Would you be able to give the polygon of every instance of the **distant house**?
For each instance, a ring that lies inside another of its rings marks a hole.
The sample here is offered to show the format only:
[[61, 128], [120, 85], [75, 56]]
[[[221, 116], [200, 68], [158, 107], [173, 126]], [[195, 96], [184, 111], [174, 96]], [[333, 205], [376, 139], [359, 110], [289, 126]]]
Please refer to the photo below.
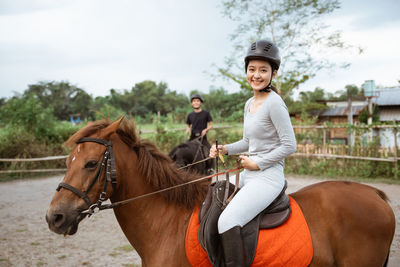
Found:
[[[325, 110], [313, 113], [318, 117], [318, 124], [323, 124], [327, 122], [334, 124], [345, 124], [349, 122], [349, 101], [340, 101], [336, 100], [332, 101], [327, 100], [329, 101], [324, 101], [326, 105], [331, 107]], [[351, 107], [352, 121], [357, 124], [359, 115], [367, 108], [368, 103], [364, 97], [358, 97], [351, 101]], [[329, 130], [328, 139], [338, 141], [338, 142], [348, 144], [348, 132], [346, 128], [333, 128]]]
[[376, 89], [377, 97], [372, 99], [373, 104], [378, 106], [379, 110], [379, 120], [382, 122], [394, 122], [392, 121], [400, 122], [400, 87], [395, 88], [390, 88]]
[[[375, 89], [375, 95], [371, 100], [373, 104], [378, 107], [379, 113], [379, 122], [400, 122], [400, 87], [398, 88], [379, 88]], [[349, 122], [349, 105], [348, 101], [324, 101], [324, 103], [331, 108], [324, 110], [315, 112], [312, 114], [318, 117], [318, 124], [323, 124], [327, 122], [334, 124], [345, 124]], [[368, 109], [368, 98], [364, 97], [358, 97], [352, 101], [351, 106], [352, 121], [356, 124], [360, 115], [363, 111]], [[393, 147], [394, 143], [394, 135], [392, 129], [375, 129], [373, 135], [376, 136], [380, 136], [381, 147]], [[348, 144], [348, 131], [344, 128], [332, 128], [328, 134], [328, 139], [337, 141]], [[398, 136], [398, 144], [400, 144], [400, 140]]]
[[[379, 114], [379, 122], [393, 122], [400, 123], [400, 87], [396, 88], [381, 88], [376, 89], [377, 96], [372, 99], [374, 105], [378, 106]], [[375, 134], [380, 136], [380, 142], [382, 147], [394, 147], [394, 135], [392, 129], [378, 129]], [[400, 139], [397, 135], [397, 141], [400, 145]]]

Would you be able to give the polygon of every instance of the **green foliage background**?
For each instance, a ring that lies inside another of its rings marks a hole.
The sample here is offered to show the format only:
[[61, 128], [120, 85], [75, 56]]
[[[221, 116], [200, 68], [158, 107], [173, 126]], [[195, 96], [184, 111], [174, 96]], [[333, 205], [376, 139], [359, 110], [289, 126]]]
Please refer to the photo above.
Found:
[[[169, 90], [167, 84], [145, 81], [134, 86], [130, 90], [118, 91], [111, 88], [109, 96], [93, 98], [81, 89], [66, 82], [42, 82], [28, 87], [24, 94], [15, 96], [9, 99], [0, 99], [0, 158], [34, 158], [68, 154], [68, 150], [62, 145], [71, 135], [92, 120], [106, 119], [115, 120], [123, 116], [136, 122], [138, 131], [142, 131], [141, 136], [157, 144], [160, 149], [166, 153], [173, 147], [187, 139], [185, 132], [185, 122], [187, 114], [192, 111], [189, 101], [189, 97]], [[237, 93], [229, 93], [222, 88], [213, 88], [207, 95], [196, 90], [190, 93], [201, 93], [205, 101], [203, 108], [210, 111], [213, 117], [214, 126], [230, 126], [230, 128], [215, 128], [208, 133], [208, 140], [213, 144], [217, 139], [220, 144], [229, 143], [239, 140], [242, 136], [243, 107], [246, 100], [251, 96], [251, 92], [245, 89]], [[291, 173], [334, 177], [345, 176], [353, 176], [373, 178], [378, 177], [393, 178], [393, 163], [352, 160], [329, 160], [288, 158], [285, 170]], [[298, 101], [286, 100], [289, 110], [301, 113], [304, 124], [314, 124], [317, 120], [309, 114], [327, 107], [320, 101], [329, 98], [344, 98], [362, 93], [356, 86], [352, 85], [335, 96], [326, 94], [320, 87], [312, 91], [303, 93]], [[64, 159], [54, 161], [24, 162], [0, 162], [0, 170], [64, 168]], [[321, 134], [316, 131], [298, 132], [296, 137], [299, 144], [311, 143], [317, 146], [322, 144]], [[379, 140], [369, 143], [362, 137], [353, 149], [367, 151], [365, 156], [377, 156]], [[36, 174], [17, 173], [15, 174], [0, 174], [0, 180], [31, 176]], [[68, 121], [71, 115], [80, 116], [82, 123], [74, 124]], [[235, 159], [228, 158], [228, 166], [234, 165]], [[366, 116], [361, 115], [359, 121], [365, 120]], [[144, 133], [152, 129], [155, 133]], [[375, 122], [377, 117], [375, 109]]]

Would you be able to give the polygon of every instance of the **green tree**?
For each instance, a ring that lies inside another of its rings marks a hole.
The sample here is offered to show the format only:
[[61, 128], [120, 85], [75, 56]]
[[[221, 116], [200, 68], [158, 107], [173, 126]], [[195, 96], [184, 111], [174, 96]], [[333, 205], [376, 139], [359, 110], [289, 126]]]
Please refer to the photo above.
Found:
[[188, 101], [187, 97], [182, 94], [178, 94], [174, 91], [170, 91], [167, 84], [163, 82], [157, 83], [153, 81], [143, 81], [143, 82], [135, 84], [131, 91], [132, 98], [132, 102], [130, 103], [131, 109], [131, 113], [134, 115], [144, 116], [149, 113], [155, 114], [159, 111], [161, 115], [166, 115], [169, 113], [174, 111], [177, 107], [187, 105]]
[[[218, 68], [220, 76], [230, 79], [240, 84], [241, 88], [249, 88], [244, 77], [243, 62], [244, 54], [250, 43], [258, 39], [268, 38], [278, 45], [281, 52], [281, 64], [276, 81], [276, 86], [285, 101], [293, 94], [293, 89], [302, 83], [315, 76], [318, 71], [324, 68], [331, 68], [336, 65], [323, 58], [314, 58], [311, 52], [321, 51], [325, 54], [333, 50], [339, 50], [353, 48], [343, 42], [339, 31], [332, 31], [320, 20], [340, 7], [339, 0], [272, 0], [268, 1], [262, 0], [222, 0], [223, 10], [224, 15], [239, 24], [231, 36], [233, 47], [232, 54], [226, 58], [225, 66]], [[348, 63], [340, 63], [342, 67], [348, 66]]]
[[27, 90], [23, 93], [26, 95], [34, 94], [37, 98], [42, 104], [44, 108], [49, 108], [53, 109], [54, 116], [60, 120], [68, 120], [70, 115], [73, 114], [80, 113], [83, 118], [87, 117], [91, 115], [90, 108], [92, 101], [92, 97], [89, 95], [82, 89], [63, 81], [59, 82], [51, 81], [53, 82], [45, 82], [41, 81], [41, 82], [34, 84], [29, 85]]
[[114, 106], [109, 104], [104, 104], [106, 105], [101, 106], [96, 112], [94, 116], [96, 120], [107, 119], [111, 120], [112, 121], [118, 120], [121, 116], [125, 116], [126, 114], [123, 110], [119, 109]]
[[328, 99], [331, 100], [340, 100], [344, 101], [348, 100], [349, 97], [353, 97], [351, 98], [354, 99], [361, 97], [361, 89], [359, 89], [356, 85], [352, 84], [350, 85], [346, 85], [344, 90], [339, 90], [334, 93], [335, 94], [329, 93], [328, 94]]
[[236, 121], [242, 121], [243, 117], [243, 113], [244, 105], [247, 99], [251, 97], [251, 91], [245, 90], [235, 93], [229, 94], [225, 89], [221, 88], [211, 88], [208, 94], [202, 94], [205, 101], [204, 107], [210, 112], [212, 116], [214, 121], [229, 120], [230, 117], [234, 116]]
[[37, 140], [46, 140], [51, 138], [54, 128], [56, 119], [54, 118], [52, 108], [44, 108], [42, 104], [36, 96], [32, 94], [26, 94], [20, 97], [14, 97], [1, 106], [0, 113], [2, 120], [2, 127], [13, 126], [18, 127], [22, 127], [26, 132], [33, 133]]
[[0, 98], [0, 107], [4, 105], [7, 101], [7, 99], [5, 98]]
[[93, 118], [94, 114], [93, 110], [91, 108], [93, 104], [93, 98], [83, 90], [79, 88], [75, 88], [77, 89], [70, 95], [70, 109], [72, 114], [80, 114], [81, 118]]
[[292, 104], [291, 105], [291, 112], [301, 113], [304, 116], [308, 116], [314, 111], [323, 110], [328, 108], [324, 102], [322, 102], [326, 99], [324, 90], [318, 87], [313, 90], [315, 91], [310, 91], [300, 92], [299, 98], [300, 99]]

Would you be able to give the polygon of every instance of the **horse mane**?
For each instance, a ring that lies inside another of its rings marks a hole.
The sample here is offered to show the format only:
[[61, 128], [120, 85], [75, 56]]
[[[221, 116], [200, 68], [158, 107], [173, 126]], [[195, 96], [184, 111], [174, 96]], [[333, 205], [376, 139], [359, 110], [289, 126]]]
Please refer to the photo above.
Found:
[[[121, 122], [116, 132], [120, 139], [128, 146], [136, 152], [139, 163], [137, 164], [139, 173], [155, 191], [179, 185], [200, 178], [200, 175], [192, 173], [182, 170], [178, 170], [174, 162], [170, 159], [168, 155], [162, 152], [151, 142], [145, 139], [141, 139], [136, 132], [136, 126], [134, 122], [126, 119]], [[186, 185], [160, 193], [164, 198], [168, 202], [177, 204], [191, 210], [204, 199], [207, 190], [208, 180], [207, 180]], [[109, 126], [112, 122], [105, 120], [90, 122], [89, 124], [70, 137], [65, 144], [68, 146], [74, 146], [78, 140], [96, 133], [96, 132]]]

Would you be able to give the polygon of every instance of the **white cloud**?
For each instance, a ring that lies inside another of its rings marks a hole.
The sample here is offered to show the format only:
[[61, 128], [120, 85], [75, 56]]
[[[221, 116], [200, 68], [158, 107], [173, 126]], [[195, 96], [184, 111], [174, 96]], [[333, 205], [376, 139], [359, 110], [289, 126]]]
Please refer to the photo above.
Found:
[[[235, 25], [222, 17], [215, 0], [192, 1], [173, 0], [169, 1], [150, 0], [144, 1], [114, 0], [116, 1], [92, 0], [79, 1], [75, 0], [2, 0], [0, 6], [0, 91], [0, 97], [11, 97], [14, 91], [23, 92], [28, 85], [43, 80], [67, 80], [94, 95], [107, 95], [110, 88], [123, 89], [130, 89], [134, 84], [147, 79], [167, 82], [172, 90], [187, 93], [195, 88], [206, 92], [211, 85], [224, 85], [228, 91], [237, 91], [239, 86], [223, 81], [212, 82], [203, 72], [210, 70], [212, 63], [223, 64], [223, 60], [233, 48], [227, 36], [235, 30]], [[316, 85], [334, 92], [350, 83], [360, 84], [366, 79], [375, 79], [378, 84], [390, 85], [397, 82], [399, 68], [399, 39], [395, 33], [399, 29], [400, 23], [385, 24], [384, 29], [378, 25], [371, 27], [360, 27], [361, 23], [369, 13], [345, 12], [338, 17], [333, 17], [329, 22], [336, 28], [344, 30], [344, 37], [347, 42], [367, 48], [362, 55], [345, 54], [331, 55], [332, 59], [342, 56], [353, 65], [347, 70], [339, 70], [322, 73], [300, 89], [305, 90], [313, 90]], [[373, 4], [378, 10], [380, 4], [368, 2], [369, 7]]]
[[398, 33], [400, 26], [400, 21], [395, 21], [390, 24], [376, 25], [372, 28], [367, 27], [363, 28], [346, 27], [346, 25], [351, 25], [360, 18], [355, 14], [333, 19], [329, 21], [330, 25], [347, 30], [343, 31], [343, 40], [348, 44], [359, 46], [364, 49], [362, 54], [355, 53], [355, 49], [347, 52], [318, 54], [320, 58], [326, 58], [335, 62], [345, 61], [352, 64], [348, 69], [337, 69], [321, 71], [315, 78], [300, 86], [300, 90], [313, 90], [318, 86], [332, 93], [339, 90], [343, 90], [346, 85], [350, 84], [354, 84], [360, 87], [366, 80], [375, 80], [377, 85], [386, 86], [393, 86], [398, 85], [398, 80], [400, 80], [400, 55], [397, 51], [400, 46], [400, 37]]
[[[82, 87], [87, 91], [95, 95], [106, 95], [111, 88], [123, 88], [128, 89], [138, 82], [148, 79], [167, 82], [171, 89], [186, 92], [197, 88], [206, 92], [212, 83], [203, 73], [214, 62], [222, 63], [228, 45], [227, 36], [231, 30], [227, 21], [222, 18], [213, 1], [171, 1], [167, 2], [151, 0], [145, 2], [120, 0], [116, 1], [102, 1], [88, 0], [71, 2], [67, 5], [44, 8], [46, 1], [38, 1], [32, 12], [17, 12], [15, 5], [11, 4], [11, 15], [0, 16], [0, 35], [5, 36], [0, 42], [0, 52], [3, 56], [0, 63], [0, 80], [1, 96], [11, 96], [13, 90], [21, 92], [30, 84], [42, 80], [67, 80]], [[11, 69], [18, 74], [19, 79], [9, 79]]]

